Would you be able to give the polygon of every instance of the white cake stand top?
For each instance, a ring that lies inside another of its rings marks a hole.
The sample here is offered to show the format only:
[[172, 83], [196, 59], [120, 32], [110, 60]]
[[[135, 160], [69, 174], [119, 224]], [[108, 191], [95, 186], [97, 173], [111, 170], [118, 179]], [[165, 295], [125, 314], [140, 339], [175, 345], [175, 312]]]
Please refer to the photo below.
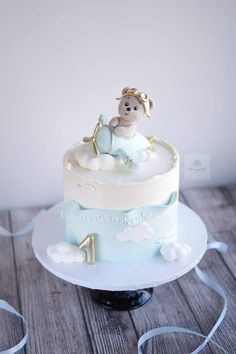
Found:
[[197, 265], [206, 251], [207, 241], [207, 232], [204, 224], [197, 214], [183, 204], [179, 203], [178, 218], [178, 241], [182, 243], [186, 243], [191, 246], [192, 252], [185, 261], [168, 262], [161, 257], [154, 257], [148, 260], [137, 262], [115, 263], [98, 261], [92, 266], [86, 263], [75, 263], [69, 264], [53, 262], [48, 256], [46, 251], [48, 246], [56, 243], [65, 239], [64, 223], [56, 213], [51, 209], [42, 213], [39, 218], [34, 229], [33, 236], [33, 249], [38, 260], [46, 269], [58, 277], [71, 283], [93, 289], [116, 291], [137, 290], [157, 286], [168, 282], [174, 280], [188, 272]]

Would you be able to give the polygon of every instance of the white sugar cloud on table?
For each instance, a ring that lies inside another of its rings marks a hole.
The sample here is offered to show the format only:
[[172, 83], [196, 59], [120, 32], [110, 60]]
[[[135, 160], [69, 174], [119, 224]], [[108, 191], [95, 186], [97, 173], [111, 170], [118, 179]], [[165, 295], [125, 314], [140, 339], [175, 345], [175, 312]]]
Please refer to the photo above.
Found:
[[160, 252], [164, 259], [171, 262], [176, 261], [182, 261], [184, 260], [190, 255], [191, 251], [191, 247], [187, 244], [182, 244], [178, 242], [174, 241], [173, 241], [161, 247]]
[[47, 251], [48, 256], [55, 262], [60, 263], [67, 263], [82, 262], [85, 260], [85, 256], [84, 252], [80, 250], [77, 246], [72, 245], [67, 242], [63, 241], [61, 241], [57, 243], [58, 244], [48, 246]]
[[124, 229], [120, 234], [119, 232], [116, 236], [116, 239], [123, 242], [127, 241], [136, 242], [140, 242], [143, 240], [150, 239], [153, 235], [153, 229], [146, 223], [141, 223], [139, 224], [129, 228]]
[[92, 146], [92, 144], [81, 144], [77, 149], [75, 153], [75, 157], [77, 161], [82, 168], [87, 168], [87, 169], [95, 171], [100, 170], [109, 170], [113, 168], [115, 164], [116, 161], [114, 157], [108, 154], [101, 154], [97, 157], [94, 153]]

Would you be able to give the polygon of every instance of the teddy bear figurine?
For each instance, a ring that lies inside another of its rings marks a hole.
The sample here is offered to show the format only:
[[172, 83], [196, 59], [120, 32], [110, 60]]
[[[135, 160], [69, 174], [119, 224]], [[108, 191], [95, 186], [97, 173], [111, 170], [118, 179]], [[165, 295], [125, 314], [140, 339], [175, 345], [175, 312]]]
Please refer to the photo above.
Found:
[[122, 91], [122, 96], [116, 99], [121, 100], [118, 107], [118, 111], [120, 116], [112, 118], [109, 123], [110, 128], [113, 129], [114, 134], [120, 137], [125, 138], [132, 138], [136, 134], [137, 122], [141, 121], [146, 116], [150, 117], [150, 111], [154, 106], [154, 102], [150, 99], [148, 97], [145, 93], [141, 92], [135, 88], [125, 87]]
[[142, 120], [145, 116], [150, 117], [150, 111], [154, 106], [154, 104], [145, 93], [133, 88], [125, 87], [122, 91], [122, 96], [117, 100], [120, 100], [118, 111], [121, 116], [110, 119], [104, 115], [100, 116], [97, 124], [91, 137], [84, 137], [83, 141], [86, 145], [81, 145], [77, 153], [76, 157], [81, 167], [94, 170], [103, 169], [113, 169], [116, 159], [122, 159], [125, 165], [132, 169], [137, 169], [141, 168], [144, 161], [148, 161], [156, 158], [156, 154], [155, 149], [152, 145], [151, 140], [140, 133], [136, 129], [138, 121]]

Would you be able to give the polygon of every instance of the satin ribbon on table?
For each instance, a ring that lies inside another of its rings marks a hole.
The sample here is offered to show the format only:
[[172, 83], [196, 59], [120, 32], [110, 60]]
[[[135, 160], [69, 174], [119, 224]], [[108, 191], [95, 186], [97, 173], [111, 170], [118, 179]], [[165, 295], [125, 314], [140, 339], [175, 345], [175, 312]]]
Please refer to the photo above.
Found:
[[25, 235], [25, 234], [30, 232], [34, 230], [33, 229], [40, 215], [44, 210], [40, 210], [24, 227], [19, 230], [15, 232], [11, 232], [0, 226], [0, 236], [6, 237], [10, 237], [21, 236]]
[[[0, 350], [0, 354], [13, 354], [15, 353], [24, 347], [28, 339], [29, 331], [27, 323], [24, 317], [14, 308], [8, 303], [4, 300], [0, 299], [0, 309], [1, 309], [16, 316], [22, 320], [24, 329], [24, 335], [22, 339], [14, 346], [8, 349], [1, 351]], [[6, 237], [19, 236], [23, 236], [23, 235], [32, 231], [40, 214], [41, 214], [42, 210], [38, 213], [37, 213], [35, 217], [21, 229], [19, 231], [15, 232], [11, 232], [0, 226], [0, 236]]]
[[[225, 316], [227, 309], [227, 299], [224, 291], [220, 285], [216, 281], [211, 278], [196, 265], [195, 270], [196, 274], [200, 281], [202, 282], [221, 296], [224, 302], [223, 308], [219, 317], [207, 337], [202, 334], [183, 327], [162, 327], [156, 328], [146, 332], [139, 338], [137, 346], [138, 348], [138, 354], [144, 354], [141, 348], [144, 343], [149, 339], [164, 334], [170, 334], [179, 333], [188, 334], [204, 338], [204, 340], [201, 345], [196, 348], [191, 354], [196, 354], [200, 352], [205, 346], [209, 342], [210, 342], [219, 348], [225, 353], [227, 353], [221, 346], [211, 339], [215, 332], [222, 322]], [[25, 332], [24, 336], [18, 344], [6, 350], [0, 352], [0, 354], [13, 354], [20, 350], [26, 343], [28, 339], [28, 326], [23, 316], [18, 312], [9, 304], [5, 301], [0, 299], [0, 308], [6, 311], [15, 315], [23, 321]], [[13, 233], [8, 231], [2, 227], [0, 227], [0, 236], [6, 237], [17, 236], [21, 236], [33, 230], [35, 224], [38, 218], [42, 211], [42, 209], [31, 221], [18, 231]], [[207, 250], [216, 250], [221, 253], [225, 253], [229, 247], [223, 242], [219, 242], [215, 241], [211, 235], [208, 235], [208, 241]]]
[[28, 326], [25, 319], [24, 318], [20, 313], [13, 308], [10, 304], [5, 301], [1, 299], [0, 300], [0, 309], [5, 310], [5, 311], [13, 314], [19, 318], [23, 321], [24, 329], [25, 333], [23, 337], [20, 341], [19, 343], [12, 347], [3, 351], [0, 351], [0, 354], [13, 354], [23, 348], [26, 343], [28, 339]]
[[[192, 352], [189, 354], [196, 354], [200, 352], [209, 342], [213, 344], [223, 351], [222, 352], [227, 354], [226, 350], [213, 340], [211, 339], [217, 329], [221, 324], [226, 314], [228, 304], [227, 299], [225, 293], [223, 289], [215, 280], [211, 278], [197, 266], [194, 268], [198, 279], [211, 289], [220, 295], [223, 300], [223, 307], [218, 319], [208, 335], [206, 336], [202, 335], [202, 334], [183, 327], [161, 327], [155, 328], [146, 332], [139, 338], [137, 346], [138, 348], [138, 354], [144, 354], [141, 348], [144, 343], [151, 338], [159, 336], [165, 334], [187, 334], [204, 338], [204, 341]], [[227, 244], [223, 242], [219, 242], [215, 241], [211, 235], [208, 235], [208, 241], [210, 241], [207, 246], [207, 250], [216, 250], [221, 253], [225, 253], [228, 248]]]

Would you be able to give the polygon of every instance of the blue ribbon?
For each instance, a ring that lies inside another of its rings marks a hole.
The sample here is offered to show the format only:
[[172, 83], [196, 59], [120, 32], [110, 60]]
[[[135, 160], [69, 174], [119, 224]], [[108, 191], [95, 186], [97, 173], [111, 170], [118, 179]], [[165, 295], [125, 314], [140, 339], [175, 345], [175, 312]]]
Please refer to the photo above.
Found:
[[[36, 214], [31, 220], [29, 223], [28, 223], [21, 229], [16, 232], [11, 232], [0, 226], [0, 236], [6, 237], [17, 236], [22, 236], [26, 234], [27, 233], [32, 231], [40, 215], [43, 210], [42, 210]], [[1, 351], [0, 353], [1, 354]]]
[[[28, 339], [28, 334], [29, 332], [27, 323], [24, 317], [17, 311], [11, 305], [5, 301], [1, 299], [0, 300], [0, 309], [5, 310], [5, 311], [13, 314], [19, 318], [23, 321], [24, 332], [25, 332], [24, 336], [20, 341], [19, 343], [12, 347], [6, 350], [2, 351], [0, 351], [0, 354], [13, 354], [15, 353], [24, 347]], [[42, 211], [40, 211], [30, 222], [26, 224], [23, 228], [16, 232], [10, 232], [2, 227], [0, 225], [0, 236], [6, 237], [17, 236], [21, 236], [33, 230], [35, 224], [38, 218]]]
[[[141, 347], [146, 341], [154, 337], [159, 336], [163, 334], [168, 334], [181, 333], [188, 334], [204, 338], [204, 340], [200, 346], [199, 346], [192, 352], [189, 354], [196, 354], [200, 352], [204, 348], [209, 341], [220, 349], [225, 353], [227, 353], [225, 349], [211, 339], [215, 332], [222, 322], [225, 316], [227, 309], [227, 299], [225, 293], [223, 289], [216, 281], [211, 278], [196, 265], [195, 271], [198, 278], [206, 285], [220, 295], [223, 300], [223, 308], [218, 319], [208, 335], [209, 336], [205, 336], [200, 333], [191, 330], [186, 328], [180, 327], [161, 327], [153, 329], [148, 331], [139, 338], [137, 346], [138, 348], [138, 354], [144, 354]], [[216, 250], [221, 253], [225, 253], [229, 247], [225, 243], [219, 242], [214, 241], [213, 237], [209, 235], [208, 240], [212, 241], [207, 245], [207, 250]]]
[[[204, 340], [200, 346], [199, 346], [192, 352], [189, 354], [197, 354], [205, 347], [208, 342], [212, 343], [219, 348], [225, 353], [227, 353], [223, 348], [212, 339], [212, 337], [222, 322], [225, 316], [227, 309], [227, 299], [224, 291], [220, 285], [216, 281], [211, 278], [196, 265], [195, 270], [197, 276], [202, 282], [221, 296], [224, 302], [223, 308], [219, 317], [207, 337], [202, 334], [183, 327], [161, 327], [153, 329], [148, 331], [139, 338], [137, 345], [138, 350], [138, 354], [144, 354], [141, 348], [144, 343], [149, 339], [164, 334], [170, 334], [179, 333], [188, 334], [204, 338]], [[13, 314], [22, 320], [23, 322], [25, 332], [24, 336], [18, 344], [6, 350], [0, 352], [0, 354], [13, 354], [20, 350], [26, 343], [28, 339], [28, 326], [23, 316], [13, 308], [10, 304], [5, 301], [0, 299], [0, 308], [8, 312]], [[33, 228], [39, 216], [42, 211], [40, 211], [33, 219], [20, 230], [12, 233], [8, 231], [2, 227], [0, 227], [0, 236], [8, 237], [11, 236], [21, 236], [33, 230]], [[216, 250], [221, 253], [226, 253], [228, 246], [224, 243], [215, 241], [210, 234], [208, 237], [209, 244], [208, 242], [207, 250]]]
[[6, 350], [2, 351], [0, 351], [0, 354], [11, 354], [15, 353], [21, 349], [26, 343], [28, 339], [28, 326], [23, 316], [13, 308], [10, 304], [5, 301], [0, 299], [0, 309], [6, 310], [5, 311], [13, 314], [22, 320], [23, 322], [25, 332], [24, 336], [20, 341], [19, 343], [12, 347]]

